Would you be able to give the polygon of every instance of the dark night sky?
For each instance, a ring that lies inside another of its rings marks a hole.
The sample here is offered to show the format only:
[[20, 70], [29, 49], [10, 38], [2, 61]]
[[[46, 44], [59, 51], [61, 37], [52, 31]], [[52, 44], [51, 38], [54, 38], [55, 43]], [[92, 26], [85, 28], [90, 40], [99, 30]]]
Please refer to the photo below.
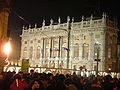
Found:
[[[31, 24], [33, 27], [35, 23], [37, 23], [39, 28], [42, 24], [43, 19], [45, 19], [47, 24], [51, 23], [50, 22], [50, 20], [52, 17], [54, 21], [57, 22], [58, 17], [61, 17], [61, 22], [66, 22], [66, 20], [67, 16], [74, 17], [76, 22], [81, 20], [81, 16], [83, 15], [86, 17], [91, 15], [92, 13], [94, 17], [95, 16], [101, 16], [102, 11], [103, 12], [107, 12], [111, 18], [112, 17], [114, 16], [117, 17], [118, 21], [120, 21], [120, 14], [119, 9], [120, 7], [119, 2], [118, 2], [115, 0], [12, 0], [11, 4], [11, 8], [9, 18], [8, 29], [10, 33], [10, 37], [12, 38], [13, 48], [14, 48], [11, 56], [18, 59], [19, 58], [20, 50], [20, 35], [22, 30], [22, 26]], [[22, 16], [23, 19], [24, 17], [24, 20], [20, 19], [17, 15]], [[120, 26], [119, 24], [118, 26]]]

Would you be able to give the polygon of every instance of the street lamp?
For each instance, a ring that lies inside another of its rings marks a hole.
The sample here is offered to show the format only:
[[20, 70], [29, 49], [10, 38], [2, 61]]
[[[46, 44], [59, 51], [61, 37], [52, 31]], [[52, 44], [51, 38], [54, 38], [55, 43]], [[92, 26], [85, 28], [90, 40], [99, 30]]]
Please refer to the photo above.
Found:
[[8, 42], [4, 45], [3, 49], [5, 54], [8, 55], [9, 55], [11, 49], [10, 46], [10, 42]]
[[95, 60], [96, 61], [97, 61], [96, 71], [96, 75], [98, 75], [98, 65], [100, 60], [99, 57], [100, 51], [100, 47], [101, 43], [99, 42], [96, 42], [95, 44], [97, 53], [96, 51], [95, 55], [97, 56]]
[[6, 60], [8, 60], [8, 55], [10, 54], [11, 48], [10, 42], [8, 41], [5, 45], [4, 44], [3, 51], [7, 56]]
[[70, 24], [69, 22], [68, 31], [68, 43], [67, 56], [67, 68], [69, 68], [69, 63], [70, 53], [69, 55], [70, 51]]
[[63, 29], [59, 28], [59, 29], [67, 32], [67, 38], [68, 42], [67, 43], [68, 45], [66, 51], [67, 49], [67, 68], [69, 68], [69, 64], [70, 52], [70, 41], [71, 29], [70, 17], [68, 15], [67, 20], [67, 29]]

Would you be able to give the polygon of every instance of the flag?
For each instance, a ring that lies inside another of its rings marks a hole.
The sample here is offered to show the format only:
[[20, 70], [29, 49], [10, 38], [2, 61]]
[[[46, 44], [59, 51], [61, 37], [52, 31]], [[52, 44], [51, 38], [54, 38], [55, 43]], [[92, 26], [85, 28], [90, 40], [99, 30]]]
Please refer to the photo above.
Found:
[[68, 50], [68, 48], [63, 47], [64, 50]]
[[54, 51], [59, 51], [59, 49], [54, 49]]

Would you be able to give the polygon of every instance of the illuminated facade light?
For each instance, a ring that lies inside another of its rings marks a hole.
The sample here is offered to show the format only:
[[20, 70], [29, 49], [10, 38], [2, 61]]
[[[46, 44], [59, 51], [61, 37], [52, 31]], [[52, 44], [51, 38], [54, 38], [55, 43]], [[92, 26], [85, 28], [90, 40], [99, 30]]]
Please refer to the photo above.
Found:
[[[74, 65], [76, 66], [76, 70], [79, 70], [80, 65], [81, 66], [86, 65], [86, 69], [89, 71], [90, 70], [106, 71], [108, 70], [108, 65], [114, 66], [110, 63], [113, 62], [113, 58], [116, 59], [115, 55], [116, 53], [117, 52], [111, 50], [116, 49], [117, 33], [118, 29], [117, 24], [117, 22], [115, 22], [106, 17], [106, 13], [103, 13], [103, 14], [102, 18], [95, 18], [97, 17], [87, 19], [82, 17], [82, 21], [78, 22], [69, 22], [69, 18], [67, 19], [67, 23], [59, 23], [55, 25], [54, 24], [50, 24], [50, 26], [45, 26], [45, 22], [43, 22], [43, 26], [39, 28], [34, 28], [24, 29], [23, 27], [22, 33], [20, 36], [22, 40], [21, 50], [21, 54], [20, 58], [21, 60], [26, 57], [29, 58], [30, 64], [30, 66], [34, 65], [38, 65], [39, 62], [40, 67], [46, 67], [51, 68], [50, 62], [54, 62], [54, 68], [61, 68], [60, 66], [65, 69], [69, 67], [69, 69], [74, 69]], [[98, 62], [96, 64], [96, 60], [99, 61], [99, 65]], [[95, 71], [91, 73], [95, 75]], [[59, 63], [63, 61], [63, 64]], [[33, 43], [30, 42], [32, 39]], [[111, 62], [106, 62], [106, 61], [110, 61]], [[112, 32], [114, 31], [115, 33]], [[37, 32], [38, 34], [35, 33]], [[35, 41], [40, 41], [38, 42]], [[41, 47], [39, 48], [36, 47]]]
[[3, 52], [7, 55], [9, 55], [10, 51], [11, 51], [11, 47], [10, 42], [7, 42], [4, 46], [3, 48]]

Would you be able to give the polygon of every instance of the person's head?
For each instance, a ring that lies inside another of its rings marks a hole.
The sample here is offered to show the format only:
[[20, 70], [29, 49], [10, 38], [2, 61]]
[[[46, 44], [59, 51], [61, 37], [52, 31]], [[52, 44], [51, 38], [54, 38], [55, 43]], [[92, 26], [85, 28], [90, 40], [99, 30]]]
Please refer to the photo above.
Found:
[[32, 68], [30, 71], [30, 75], [33, 74], [34, 74], [34, 70]]
[[16, 79], [21, 80], [21, 75], [17, 74], [14, 76], [14, 81]]
[[52, 73], [48, 73], [48, 77], [51, 81], [53, 77], [53, 74]]
[[40, 88], [40, 85], [38, 81], [34, 81], [33, 86], [32, 84], [32, 89], [39, 88]]
[[20, 72], [17, 73], [22, 76], [24, 74], [21, 70]]
[[70, 79], [66, 79], [65, 81], [65, 85], [70, 86], [68, 85], [73, 84], [73, 81]]
[[35, 89], [45, 90], [44, 89], [44, 87], [41, 81], [37, 79], [35, 79], [32, 81], [31, 82], [29, 87], [34, 90]]
[[65, 76], [62, 74], [61, 73], [58, 77], [58, 80], [63, 81], [65, 80]]

